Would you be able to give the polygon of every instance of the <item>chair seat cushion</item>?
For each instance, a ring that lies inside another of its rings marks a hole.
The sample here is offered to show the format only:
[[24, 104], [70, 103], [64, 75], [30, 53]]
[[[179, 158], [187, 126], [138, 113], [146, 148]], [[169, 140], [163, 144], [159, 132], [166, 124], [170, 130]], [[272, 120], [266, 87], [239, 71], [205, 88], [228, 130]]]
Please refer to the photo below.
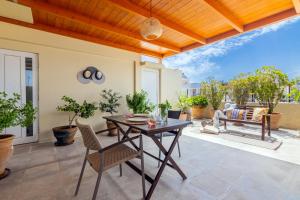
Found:
[[[137, 157], [139, 153], [135, 150], [131, 148], [124, 144], [122, 144], [115, 147], [104, 152], [104, 165], [103, 170], [106, 170], [120, 164], [124, 162], [132, 159]], [[95, 152], [88, 155], [87, 158], [88, 161], [94, 170], [98, 172], [99, 171], [100, 163], [100, 154], [99, 152]]]

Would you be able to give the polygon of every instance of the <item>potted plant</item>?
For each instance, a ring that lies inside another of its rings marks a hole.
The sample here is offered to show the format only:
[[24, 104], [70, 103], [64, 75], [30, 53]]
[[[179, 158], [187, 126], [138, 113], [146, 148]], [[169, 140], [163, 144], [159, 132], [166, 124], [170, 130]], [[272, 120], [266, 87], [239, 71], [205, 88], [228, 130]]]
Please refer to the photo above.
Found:
[[293, 80], [290, 83], [291, 91], [289, 95], [289, 98], [292, 98], [294, 102], [299, 102], [300, 100], [300, 88], [299, 84], [300, 82], [300, 78], [297, 78]]
[[93, 103], [89, 103], [85, 100], [81, 105], [78, 103], [72, 98], [67, 96], [63, 96], [62, 99], [65, 103], [64, 105], [56, 107], [58, 111], [66, 112], [70, 113], [69, 116], [69, 121], [68, 125], [61, 126], [52, 128], [55, 138], [56, 136], [57, 142], [55, 142], [56, 147], [57, 146], [63, 146], [71, 144], [74, 142], [74, 137], [77, 131], [77, 128], [73, 123], [76, 117], [80, 117], [86, 119], [94, 115], [95, 111], [97, 108]]
[[177, 107], [181, 110], [180, 119], [183, 120], [191, 120], [191, 114], [190, 110], [191, 106], [189, 100], [189, 98], [185, 95], [180, 95], [178, 98]]
[[256, 96], [256, 97], [260, 104], [268, 107], [268, 114], [270, 114], [271, 118], [271, 129], [278, 129], [279, 127], [279, 122], [281, 117], [281, 113], [277, 113], [273, 111], [277, 105], [282, 98], [284, 93], [285, 88], [287, 87], [289, 83], [288, 78], [289, 77], [280, 70], [272, 66], [264, 66], [258, 70], [257, 69], [255, 73], [256, 74], [251, 77], [253, 87], [253, 91]]
[[193, 96], [189, 98], [189, 103], [192, 107], [192, 118], [195, 119], [199, 119], [204, 117], [204, 111], [208, 104], [208, 101], [206, 97], [202, 96], [198, 95], [200, 96]]
[[[13, 93], [12, 97], [8, 97], [8, 94], [4, 92], [0, 92], [0, 133], [2, 133], [5, 129], [10, 127], [19, 126], [26, 127], [32, 124], [36, 117], [37, 110], [33, 106], [31, 102], [29, 102], [23, 105], [20, 105], [20, 95]], [[9, 169], [5, 168], [8, 161], [13, 152], [13, 143], [14, 135], [10, 133], [0, 134], [0, 179], [6, 177], [9, 173]]]
[[201, 95], [206, 97], [207, 98], [209, 103], [212, 107], [214, 111], [218, 110], [226, 93], [226, 87], [223, 83], [212, 78], [211, 78], [207, 80], [209, 81], [205, 81], [201, 83], [201, 86], [200, 91]]
[[172, 108], [171, 104], [167, 101], [169, 100], [167, 100], [164, 102], [159, 104], [158, 106], [160, 111], [160, 115], [163, 122], [167, 122], [168, 116], [168, 110]]
[[147, 114], [153, 111], [155, 107], [152, 103], [150, 103], [147, 96], [148, 96], [146, 92], [142, 90], [143, 91], [138, 92], [134, 92], [132, 96], [129, 94], [130, 95], [126, 95], [126, 101], [129, 108], [135, 114]]
[[228, 82], [228, 93], [231, 99], [232, 100], [239, 106], [245, 106], [248, 101], [250, 93], [251, 93], [251, 81], [248, 74], [244, 74], [242, 73]]
[[[102, 90], [101, 98], [102, 96], [102, 101], [100, 101], [99, 106], [99, 110], [102, 112], [106, 112], [111, 114], [112, 115], [118, 112], [117, 108], [120, 106], [119, 100], [122, 98], [119, 94], [120, 93], [113, 92], [111, 89], [107, 90], [103, 89], [105, 90]], [[115, 136], [117, 135], [117, 131], [116, 127], [113, 122], [109, 121], [107, 121], [106, 124], [107, 124], [107, 128], [110, 129], [108, 135], [111, 136]], [[113, 129], [114, 128], [116, 129]]]

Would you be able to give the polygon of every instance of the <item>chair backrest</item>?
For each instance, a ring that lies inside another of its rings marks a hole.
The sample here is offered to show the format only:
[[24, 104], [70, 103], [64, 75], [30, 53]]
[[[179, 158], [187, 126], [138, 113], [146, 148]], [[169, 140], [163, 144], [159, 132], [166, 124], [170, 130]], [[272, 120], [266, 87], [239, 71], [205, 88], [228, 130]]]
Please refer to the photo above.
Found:
[[177, 119], [181, 118], [180, 117], [181, 111], [179, 111], [169, 110], [168, 113], [168, 118]]
[[76, 124], [80, 131], [82, 136], [85, 147], [92, 150], [100, 150], [101, 148], [100, 142], [99, 141], [94, 131], [90, 125], [86, 124], [81, 124], [77, 118], [76, 120]]

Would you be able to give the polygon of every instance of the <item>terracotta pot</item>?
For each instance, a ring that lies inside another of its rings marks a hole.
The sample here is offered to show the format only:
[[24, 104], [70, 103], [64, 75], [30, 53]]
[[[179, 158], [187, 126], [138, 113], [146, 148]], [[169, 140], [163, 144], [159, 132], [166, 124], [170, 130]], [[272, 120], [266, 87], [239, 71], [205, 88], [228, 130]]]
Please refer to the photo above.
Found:
[[13, 143], [14, 135], [8, 134], [1, 134], [0, 137], [0, 177], [2, 177], [3, 176], [5, 172], [5, 168], [8, 161], [12, 155], [13, 151]]
[[181, 113], [179, 119], [182, 120], [187, 121], [188, 119], [188, 114], [186, 113]]
[[191, 108], [192, 111], [191, 116], [192, 114], [192, 119], [200, 119], [206, 117], [204, 116], [205, 112], [205, 107], [197, 106], [192, 106], [192, 110]]
[[62, 146], [69, 145], [73, 143], [74, 143], [74, 137], [78, 129], [77, 126], [72, 125], [71, 127], [69, 126], [64, 126], [56, 127], [52, 129], [55, 137], [56, 137], [57, 141], [55, 144], [57, 146]]
[[118, 134], [117, 130], [116, 126], [113, 122], [109, 121], [106, 122], [107, 126], [108, 129], [112, 128], [116, 128], [116, 129], [110, 130], [108, 136], [117, 136], [117, 132]]
[[282, 114], [280, 113], [272, 113], [271, 116], [271, 122], [270, 126], [271, 124], [271, 129], [274, 130], [278, 130], [279, 126], [279, 124]]

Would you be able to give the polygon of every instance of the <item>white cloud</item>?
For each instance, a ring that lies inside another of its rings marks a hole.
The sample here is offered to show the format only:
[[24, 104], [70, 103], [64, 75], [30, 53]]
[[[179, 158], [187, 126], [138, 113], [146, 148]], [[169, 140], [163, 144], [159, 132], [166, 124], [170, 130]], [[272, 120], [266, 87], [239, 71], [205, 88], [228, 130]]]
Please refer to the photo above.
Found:
[[182, 70], [192, 82], [198, 82], [212, 75], [217, 78], [216, 74], [214, 72], [221, 67], [210, 59], [226, 55], [229, 51], [233, 49], [244, 45], [250, 42], [254, 39], [258, 37], [271, 32], [275, 32], [285, 26], [293, 23], [300, 20], [300, 16], [292, 19], [284, 21], [250, 32], [246, 33], [242, 35], [231, 38], [224, 40], [202, 47], [185, 52], [165, 59], [163, 62], [167, 67], [173, 68], [177, 68]]

